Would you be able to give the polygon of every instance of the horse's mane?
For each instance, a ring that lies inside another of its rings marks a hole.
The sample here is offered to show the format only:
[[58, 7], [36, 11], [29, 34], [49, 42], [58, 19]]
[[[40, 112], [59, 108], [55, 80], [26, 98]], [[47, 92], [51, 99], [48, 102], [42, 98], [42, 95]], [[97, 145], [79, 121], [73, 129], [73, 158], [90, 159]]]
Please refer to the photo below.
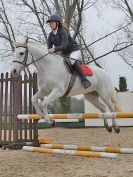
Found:
[[[44, 47], [42, 48], [47, 47], [45, 45], [34, 39], [30, 38], [28, 38], [28, 43], [34, 44], [40, 47]], [[14, 43], [15, 47], [22, 46], [26, 46], [26, 39], [23, 39]]]
[[[38, 47], [44, 49], [42, 50], [46, 49], [47, 51], [47, 45], [44, 44], [34, 39], [30, 38], [28, 38], [28, 43], [36, 45]], [[26, 39], [27, 38], [23, 39], [14, 43], [14, 45], [16, 48], [20, 46], [26, 47]], [[58, 55], [54, 55], [54, 57], [58, 58], [62, 58], [62, 56]]]

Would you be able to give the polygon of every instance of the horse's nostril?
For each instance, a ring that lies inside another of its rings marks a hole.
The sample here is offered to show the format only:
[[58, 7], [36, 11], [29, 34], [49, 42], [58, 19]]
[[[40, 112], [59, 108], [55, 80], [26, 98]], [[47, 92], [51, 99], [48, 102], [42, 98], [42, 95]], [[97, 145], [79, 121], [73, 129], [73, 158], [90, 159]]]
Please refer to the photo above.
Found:
[[14, 75], [17, 71], [15, 68], [13, 72], [14, 72]]

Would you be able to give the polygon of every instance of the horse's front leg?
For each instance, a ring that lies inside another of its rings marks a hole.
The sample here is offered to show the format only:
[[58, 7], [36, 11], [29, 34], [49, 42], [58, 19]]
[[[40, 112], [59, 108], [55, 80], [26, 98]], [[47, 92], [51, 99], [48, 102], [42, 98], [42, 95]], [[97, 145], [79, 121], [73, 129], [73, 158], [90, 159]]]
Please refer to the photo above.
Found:
[[43, 106], [40, 105], [39, 107], [38, 100], [38, 99], [42, 99], [43, 97], [43, 95], [40, 89], [34, 96], [33, 94], [31, 101], [32, 99], [32, 103], [35, 109], [37, 114], [41, 115], [42, 118], [43, 116], [43, 111], [41, 107]]
[[56, 100], [58, 98], [62, 96], [61, 90], [60, 92], [59, 89], [55, 88], [57, 89], [53, 89], [51, 93], [46, 97], [44, 99], [42, 103], [42, 105], [44, 120], [49, 124], [54, 125], [55, 123], [55, 122], [49, 115], [47, 110], [47, 106], [52, 102]]

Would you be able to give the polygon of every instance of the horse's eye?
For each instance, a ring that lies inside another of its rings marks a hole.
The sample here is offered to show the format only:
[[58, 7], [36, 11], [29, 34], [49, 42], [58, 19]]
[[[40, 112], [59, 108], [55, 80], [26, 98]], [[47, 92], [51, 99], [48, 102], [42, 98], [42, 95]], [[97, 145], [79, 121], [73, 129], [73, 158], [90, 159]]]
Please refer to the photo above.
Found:
[[20, 52], [20, 55], [24, 55], [24, 52]]

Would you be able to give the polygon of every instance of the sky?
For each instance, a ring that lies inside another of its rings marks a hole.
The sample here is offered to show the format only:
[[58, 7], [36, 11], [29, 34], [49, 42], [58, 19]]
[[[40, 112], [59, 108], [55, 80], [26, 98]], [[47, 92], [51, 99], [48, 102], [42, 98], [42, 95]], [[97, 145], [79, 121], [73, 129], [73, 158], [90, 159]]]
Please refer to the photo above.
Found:
[[[85, 30], [86, 38], [89, 34], [90, 38], [90, 42], [88, 38], [88, 43], [91, 43], [94, 39], [94, 41], [99, 38], [99, 33], [101, 37], [115, 30], [119, 24], [121, 24], [124, 18], [124, 16], [122, 12], [115, 9], [108, 8], [106, 7], [103, 11], [103, 15], [100, 17], [97, 16], [96, 10], [93, 9], [89, 14], [85, 14], [85, 24], [86, 28]], [[102, 64], [104, 68], [110, 75], [115, 86], [118, 87], [119, 79], [120, 76], [122, 76], [126, 77], [127, 83], [127, 88], [132, 91], [133, 91], [133, 80], [132, 82], [133, 74], [133, 69], [126, 64], [120, 57], [117, 53], [113, 53], [113, 54], [107, 56], [99, 60]], [[96, 57], [97, 56], [99, 56], [111, 50], [113, 48], [111, 47], [113, 43], [112, 38], [108, 38], [106, 39], [105, 39], [92, 46], [94, 49]], [[122, 25], [126, 25], [126, 22], [125, 24]]]
[[[114, 9], [107, 7], [103, 9], [103, 13], [99, 15], [96, 10], [91, 8], [91, 10], [86, 11], [85, 15], [84, 26], [85, 33], [88, 44], [102, 36], [115, 30], [117, 26], [118, 25], [122, 22], [124, 18], [123, 13], [115, 9]], [[104, 68], [110, 75], [112, 79], [115, 86], [118, 87], [119, 80], [119, 76], [123, 76], [126, 77], [127, 81], [127, 86], [129, 90], [133, 90], [133, 83], [132, 79], [133, 73], [133, 69], [128, 66], [119, 56], [117, 53], [115, 53], [107, 56], [99, 60]], [[110, 51], [113, 42], [112, 38], [108, 38], [104, 40], [103, 40], [92, 46], [94, 50], [96, 58], [98, 56], [99, 56], [108, 51]], [[0, 63], [0, 71], [2, 72], [6, 72], [10, 71], [10, 63], [11, 63], [8, 59], [8, 63], [6, 63], [2, 61]]]

